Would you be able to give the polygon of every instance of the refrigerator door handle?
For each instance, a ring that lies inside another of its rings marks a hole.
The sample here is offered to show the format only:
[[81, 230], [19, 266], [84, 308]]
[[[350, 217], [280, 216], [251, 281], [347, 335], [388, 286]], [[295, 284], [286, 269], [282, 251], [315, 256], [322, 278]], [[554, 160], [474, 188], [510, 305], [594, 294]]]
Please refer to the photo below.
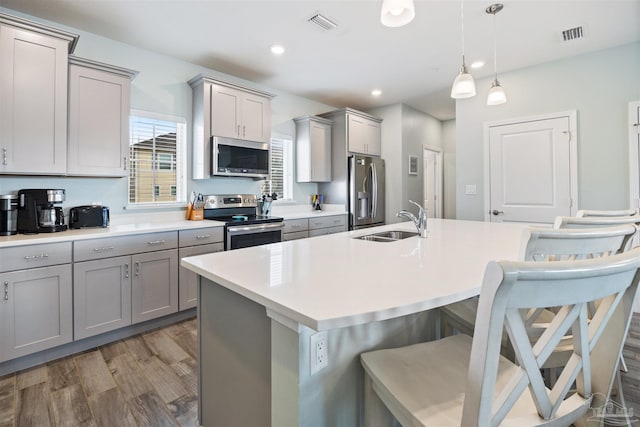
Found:
[[378, 185], [377, 172], [376, 168], [375, 163], [371, 163], [370, 167], [372, 177], [371, 184], [371, 192], [372, 196], [371, 207], [371, 219], [375, 218], [377, 215], [378, 190]]

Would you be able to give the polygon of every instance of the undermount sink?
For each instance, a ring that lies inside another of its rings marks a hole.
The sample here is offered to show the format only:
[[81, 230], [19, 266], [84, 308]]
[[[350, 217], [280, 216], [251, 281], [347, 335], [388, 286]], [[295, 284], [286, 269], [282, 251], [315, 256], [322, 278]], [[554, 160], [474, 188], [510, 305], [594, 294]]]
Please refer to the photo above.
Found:
[[370, 241], [383, 242], [391, 242], [396, 241], [415, 236], [419, 236], [417, 232], [406, 231], [396, 230], [392, 230], [355, 237], [353, 238], [357, 239]]

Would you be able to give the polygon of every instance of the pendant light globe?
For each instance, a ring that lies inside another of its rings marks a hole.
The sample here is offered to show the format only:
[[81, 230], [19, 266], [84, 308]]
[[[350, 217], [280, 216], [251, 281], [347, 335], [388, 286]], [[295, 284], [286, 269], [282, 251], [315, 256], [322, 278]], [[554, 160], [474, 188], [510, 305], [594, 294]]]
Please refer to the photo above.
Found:
[[454, 81], [451, 92], [451, 97], [455, 99], [463, 99], [472, 97], [476, 95], [476, 89], [474, 80], [472, 75], [468, 71], [466, 67], [463, 63], [457, 76]]
[[463, 99], [473, 97], [476, 93], [475, 82], [472, 75], [469, 73], [465, 64], [464, 39], [464, 11], [463, 4], [464, 0], [461, 0], [460, 4], [461, 16], [461, 34], [462, 56], [462, 64], [459, 73], [452, 84], [451, 97], [455, 99]]
[[488, 94], [487, 101], [487, 106], [493, 106], [503, 104], [507, 102], [506, 94], [504, 90], [496, 78], [493, 82]]
[[399, 27], [407, 24], [413, 20], [415, 16], [415, 10], [413, 0], [383, 0], [380, 19], [382, 24], [388, 27]]

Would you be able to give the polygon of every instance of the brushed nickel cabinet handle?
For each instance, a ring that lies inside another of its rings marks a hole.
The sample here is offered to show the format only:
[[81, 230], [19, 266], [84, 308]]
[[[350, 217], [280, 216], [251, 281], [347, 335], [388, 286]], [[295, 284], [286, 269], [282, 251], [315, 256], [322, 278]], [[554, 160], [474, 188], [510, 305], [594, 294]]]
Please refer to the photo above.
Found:
[[41, 254], [35, 255], [25, 256], [24, 255], [24, 259], [28, 261], [33, 260], [43, 259], [48, 258], [49, 255], [45, 253]]
[[125, 157], [127, 156], [123, 157], [123, 169], [126, 170], [127, 170], [127, 157]]
[[8, 285], [8, 281], [5, 281], [4, 284], [4, 300], [7, 301], [8, 301], [9, 297]]
[[138, 277], [140, 273], [140, 263], [138, 262], [135, 263], [135, 268], [136, 272], [135, 273], [136, 277]]
[[3, 165], [7, 165], [8, 163], [7, 152], [7, 148], [3, 147]]
[[94, 248], [93, 250], [95, 253], [106, 252], [114, 250], [114, 248], [115, 247], [112, 246], [108, 247]]
[[237, 128], [237, 134], [239, 137], [240, 133], [240, 126], [238, 123]]
[[125, 263], [125, 278], [129, 278], [129, 264], [127, 263]]
[[161, 245], [167, 242], [164, 240], [158, 240], [156, 241], [150, 241], [149, 240], [148, 245], [152, 246], [157, 245]]
[[196, 240], [202, 240], [207, 239], [211, 237], [213, 237], [209, 234], [205, 235], [198, 235], [194, 238], [196, 238]]

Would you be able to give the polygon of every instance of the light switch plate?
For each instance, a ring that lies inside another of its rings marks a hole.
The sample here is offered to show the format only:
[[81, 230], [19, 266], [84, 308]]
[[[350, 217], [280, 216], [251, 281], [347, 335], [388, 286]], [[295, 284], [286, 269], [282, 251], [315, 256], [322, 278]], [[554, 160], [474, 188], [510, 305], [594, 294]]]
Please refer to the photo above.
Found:
[[465, 194], [468, 195], [476, 195], [477, 193], [476, 185], [472, 184], [468, 184], [465, 188]]

